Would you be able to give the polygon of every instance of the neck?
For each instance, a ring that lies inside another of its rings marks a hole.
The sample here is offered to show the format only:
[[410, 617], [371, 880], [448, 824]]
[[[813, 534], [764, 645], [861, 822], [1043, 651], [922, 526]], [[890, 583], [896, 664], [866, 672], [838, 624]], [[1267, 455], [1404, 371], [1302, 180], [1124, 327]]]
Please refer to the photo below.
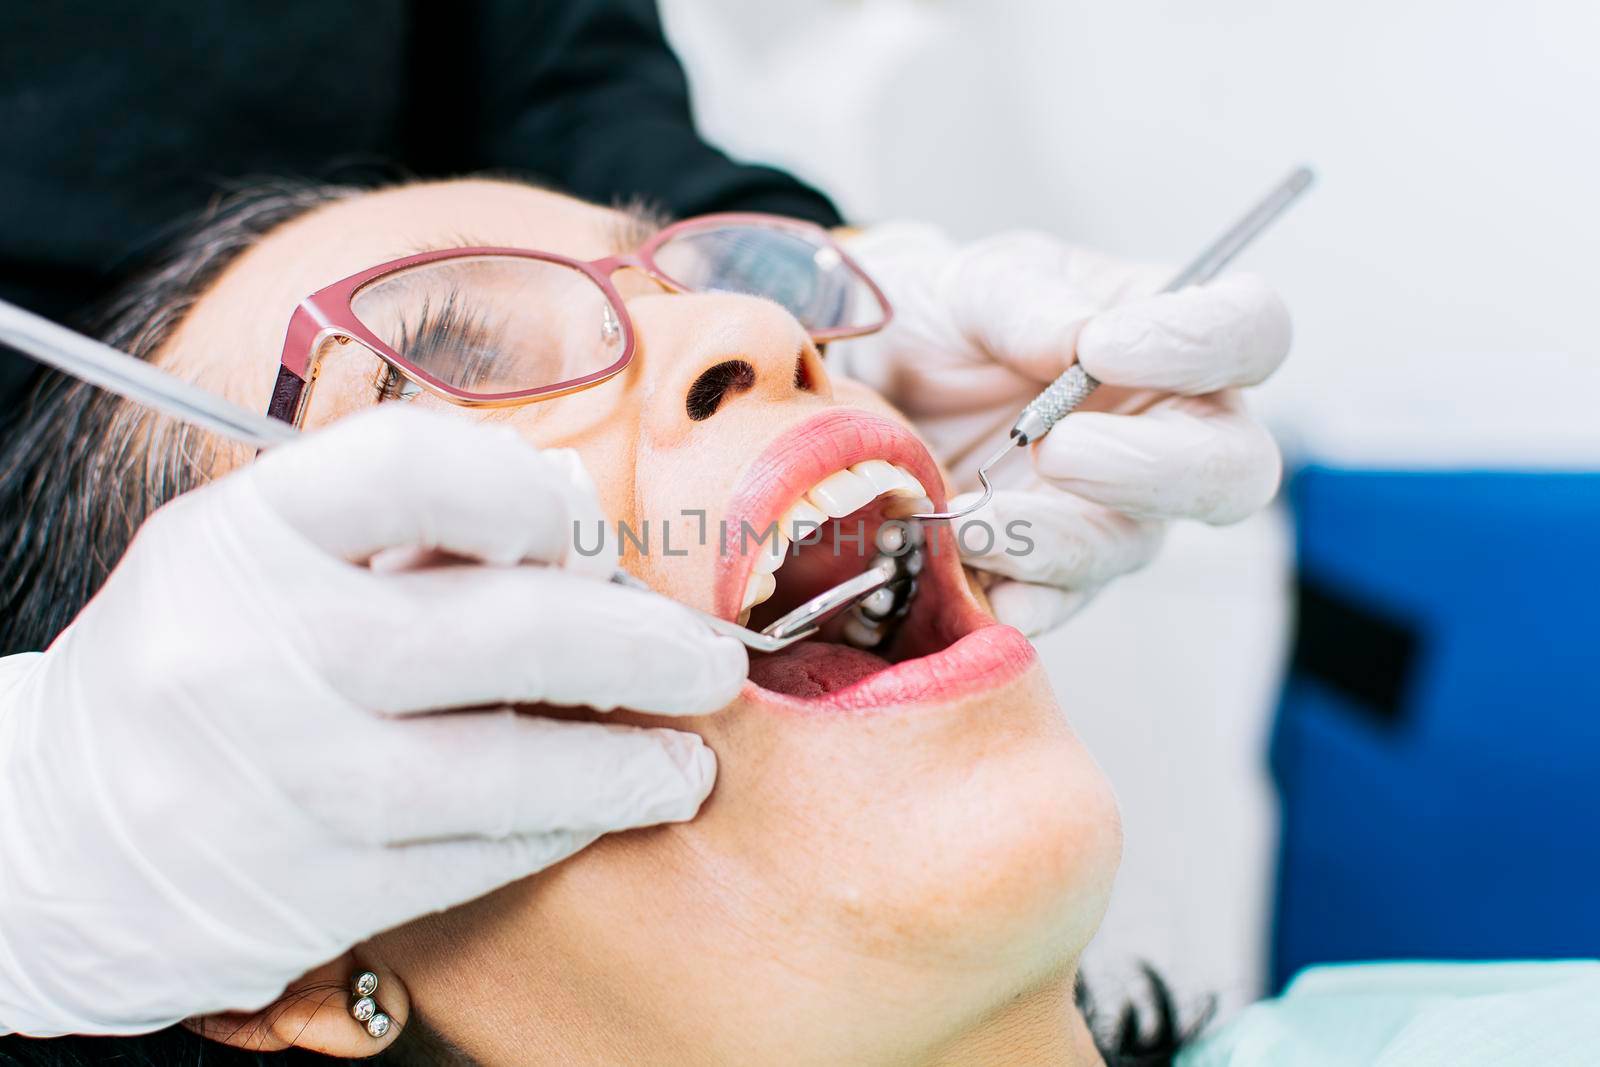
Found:
[[956, 1039], [928, 1063], [929, 1067], [1103, 1067], [1103, 1062], [1083, 1017], [1075, 1004], [1073, 992], [1076, 977], [1075, 970], [1044, 987], [1008, 1002], [977, 1027]]
[[[1075, 970], [1047, 985], [1012, 999], [965, 1032], [952, 1038], [930, 1054], [926, 1049], [884, 1060], [875, 1055], [872, 1062], [918, 1063], [923, 1067], [1106, 1067], [1073, 996]], [[528, 1015], [520, 1011], [487, 1026], [488, 1039], [477, 1041], [476, 1058], [437, 1038], [418, 1042], [419, 1058], [431, 1063], [470, 1065], [511, 1064], [596, 1064], [648, 1059], [663, 1049], [633, 1046], [624, 1054], [629, 1038], [615, 1033], [602, 1033], [605, 1024], [586, 1012], [539, 1011], [540, 1025], [530, 1032]], [[446, 1049], [457, 1058], [440, 1055]]]

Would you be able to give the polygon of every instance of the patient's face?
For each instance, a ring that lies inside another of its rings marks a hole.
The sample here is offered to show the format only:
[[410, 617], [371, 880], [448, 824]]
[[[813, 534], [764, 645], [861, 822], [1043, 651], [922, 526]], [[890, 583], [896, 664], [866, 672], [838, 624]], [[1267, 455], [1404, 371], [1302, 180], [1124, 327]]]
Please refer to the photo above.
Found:
[[[364, 949], [399, 974], [428, 1024], [484, 1062], [914, 1063], [959, 1049], [951, 1043], [1039, 997], [1064, 1013], [1058, 990], [1099, 921], [1119, 853], [1119, 826], [1106, 783], [1067, 725], [1029, 648], [1015, 632], [992, 625], [948, 545], [930, 557], [912, 612], [889, 643], [870, 655], [839, 642], [837, 627], [781, 658], [752, 657], [752, 683], [719, 715], [666, 723], [702, 733], [721, 761], [717, 789], [694, 822], [610, 836], [551, 871], [381, 937]], [[874, 459], [895, 463], [943, 503], [939, 473], [902, 418], [867, 388], [832, 377], [796, 321], [777, 305], [740, 295], [669, 295], [647, 279], [625, 273], [616, 279], [638, 331], [637, 358], [619, 378], [563, 399], [487, 411], [454, 407], [426, 394], [403, 401], [512, 425], [533, 444], [578, 449], [612, 520], [653, 524], [704, 509], [714, 534], [704, 546], [674, 533], [674, 554], [632, 552], [620, 562], [662, 593], [731, 618], [741, 614], [759, 549], [718, 549], [717, 519], [775, 521], [833, 473]], [[265, 411], [290, 310], [307, 293], [371, 265], [427, 247], [485, 244], [547, 249], [587, 260], [612, 254], [637, 234], [622, 215], [509, 183], [456, 182], [391, 190], [332, 205], [279, 229], [234, 265], [194, 311], [162, 360], [255, 409]], [[309, 411], [308, 429], [379, 402], [382, 365], [355, 344], [329, 346]], [[756, 624], [865, 563], [848, 544], [839, 558], [826, 542], [785, 561], [772, 598], [752, 608]], [[707, 368], [735, 359], [754, 368], [753, 384], [726, 392], [710, 417], [690, 418], [685, 397]], [[881, 495], [860, 507], [848, 479], [829, 499], [871, 528], [908, 499]]]

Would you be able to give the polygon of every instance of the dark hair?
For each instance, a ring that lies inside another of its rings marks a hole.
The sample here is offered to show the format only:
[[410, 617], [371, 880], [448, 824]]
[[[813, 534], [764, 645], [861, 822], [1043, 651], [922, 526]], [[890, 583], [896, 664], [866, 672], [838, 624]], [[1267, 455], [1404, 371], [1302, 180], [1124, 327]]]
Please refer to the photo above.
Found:
[[0, 1037], [0, 1067], [232, 1067], [359, 1067], [363, 1065], [386, 1065], [390, 1067], [473, 1067], [472, 1061], [462, 1052], [428, 1028], [413, 1014], [404, 1032], [387, 1049], [370, 1058], [354, 1060], [326, 1056], [296, 1048], [270, 1052], [250, 1051], [208, 1039], [178, 1025], [151, 1034], [113, 1037], [72, 1036], [49, 1039], [35, 1039], [12, 1036]]
[[[226, 443], [56, 373], [42, 378], [0, 449], [0, 584], [6, 609], [0, 615], [0, 655], [46, 647], [81, 610], [122, 556], [139, 526], [160, 505], [206, 480]], [[363, 191], [357, 186], [275, 180], [251, 185], [220, 198], [186, 228], [150, 269], [111, 303], [102, 316], [102, 340], [141, 359], [151, 359], [169, 341], [189, 311], [230, 264], [272, 230], [316, 208]], [[0, 1038], [0, 1067], [285, 1067], [374, 1062], [337, 1060], [298, 1050], [264, 1053], [233, 1049], [176, 1026], [156, 1033], [130, 1037]], [[1171, 1063], [1181, 1044], [1206, 1021], [1182, 1029], [1169, 990], [1154, 971], [1145, 968], [1152, 1021], [1147, 1024], [1144, 1010], [1132, 1003], [1123, 1008], [1111, 1032], [1104, 1030], [1081, 980], [1075, 994], [1109, 1067], [1159, 1067]], [[381, 1058], [416, 1064], [467, 1064], [464, 1056], [413, 1017], [406, 1033]]]
[[365, 1061], [335, 1059], [296, 1049], [270, 1053], [248, 1052], [205, 1039], [179, 1026], [151, 1034], [127, 1037], [68, 1037], [52, 1039], [0, 1038], [0, 1067], [164, 1067], [330, 1067], [382, 1063], [387, 1056]]
[[1209, 1022], [1215, 1007], [1215, 1000], [1207, 999], [1190, 1022], [1184, 1023], [1169, 987], [1151, 966], [1143, 964], [1140, 969], [1146, 988], [1147, 1006], [1138, 999], [1126, 1001], [1111, 1024], [1101, 1017], [1087, 984], [1080, 974], [1075, 990], [1075, 1001], [1095, 1039], [1097, 1048], [1108, 1067], [1170, 1067], [1181, 1049], [1193, 1041]]
[[[0, 655], [42, 649], [74, 618], [122, 556], [139, 525], [157, 507], [204, 480], [221, 450], [232, 446], [56, 372], [40, 379], [0, 446], [0, 588], [6, 608], [0, 618]], [[352, 187], [273, 180], [218, 198], [147, 271], [100, 313], [102, 340], [141, 359], [151, 359], [168, 341], [195, 303], [235, 259], [271, 230], [319, 206], [352, 194]]]

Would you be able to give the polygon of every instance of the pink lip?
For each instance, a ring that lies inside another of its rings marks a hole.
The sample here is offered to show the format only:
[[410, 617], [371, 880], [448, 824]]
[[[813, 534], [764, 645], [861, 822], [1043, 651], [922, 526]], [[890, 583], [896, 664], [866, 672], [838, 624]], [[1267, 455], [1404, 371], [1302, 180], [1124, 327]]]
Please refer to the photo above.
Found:
[[[854, 684], [822, 696], [802, 698], [773, 692], [747, 681], [742, 695], [753, 701], [797, 711], [867, 711], [939, 703], [948, 703], [993, 689], [1022, 675], [1037, 664], [1037, 654], [1027, 638], [1013, 627], [987, 621], [943, 651], [900, 663]], [[982, 613], [974, 605], [966, 608], [981, 617]]]
[[738, 615], [754, 558], [738, 551], [741, 522], [748, 522], [753, 530], [763, 531], [778, 520], [806, 491], [832, 473], [868, 459], [884, 459], [910, 470], [929, 492], [937, 509], [946, 505], [942, 479], [936, 463], [923, 444], [909, 430], [889, 419], [856, 410], [831, 409], [801, 422], [773, 441], [745, 472], [732, 492], [725, 515], [724, 547], [717, 558], [713, 605], [718, 614], [731, 620]]

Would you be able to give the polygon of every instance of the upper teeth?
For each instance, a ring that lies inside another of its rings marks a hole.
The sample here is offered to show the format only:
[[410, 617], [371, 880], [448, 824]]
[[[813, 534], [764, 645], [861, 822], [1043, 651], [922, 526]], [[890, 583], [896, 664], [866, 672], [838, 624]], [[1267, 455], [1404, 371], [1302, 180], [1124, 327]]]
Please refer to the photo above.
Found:
[[906, 513], [931, 509], [932, 504], [925, 489], [916, 477], [904, 468], [882, 459], [871, 459], [830, 474], [811, 488], [778, 519], [776, 538], [768, 537], [755, 547], [756, 557], [743, 599], [742, 613], [768, 599], [775, 589], [774, 574], [788, 557], [791, 542], [809, 534], [828, 520], [848, 516], [879, 497], [888, 495], [905, 498]]

